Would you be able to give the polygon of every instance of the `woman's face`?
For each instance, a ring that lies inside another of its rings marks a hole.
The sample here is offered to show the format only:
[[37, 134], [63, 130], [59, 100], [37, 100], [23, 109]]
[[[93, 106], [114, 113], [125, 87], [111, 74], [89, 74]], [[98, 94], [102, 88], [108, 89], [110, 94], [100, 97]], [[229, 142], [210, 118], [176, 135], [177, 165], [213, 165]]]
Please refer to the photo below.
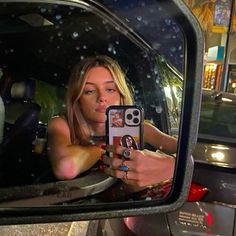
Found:
[[85, 86], [79, 101], [82, 113], [88, 123], [93, 127], [98, 126], [102, 124], [104, 125], [106, 117], [105, 116], [106, 108], [111, 105], [120, 105], [121, 96], [118, 90], [110, 72], [105, 68], [101, 66], [97, 66], [89, 70], [86, 77], [86, 81]]

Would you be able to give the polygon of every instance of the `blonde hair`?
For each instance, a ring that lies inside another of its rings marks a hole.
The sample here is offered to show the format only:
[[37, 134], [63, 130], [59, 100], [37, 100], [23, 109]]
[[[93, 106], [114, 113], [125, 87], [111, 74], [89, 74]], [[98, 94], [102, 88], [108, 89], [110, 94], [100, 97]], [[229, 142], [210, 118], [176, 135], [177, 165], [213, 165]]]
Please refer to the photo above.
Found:
[[84, 89], [86, 81], [87, 74], [92, 67], [101, 66], [105, 68], [110, 72], [119, 91], [121, 96], [121, 103], [125, 105], [133, 104], [133, 99], [132, 94], [125, 79], [125, 75], [118, 63], [114, 60], [109, 57], [104, 55], [97, 56], [86, 58], [79, 63], [73, 68], [69, 81], [66, 96], [66, 114], [69, 127], [70, 131], [71, 139], [72, 143], [77, 144], [86, 145], [90, 144], [91, 134], [87, 123], [80, 109], [78, 101]]

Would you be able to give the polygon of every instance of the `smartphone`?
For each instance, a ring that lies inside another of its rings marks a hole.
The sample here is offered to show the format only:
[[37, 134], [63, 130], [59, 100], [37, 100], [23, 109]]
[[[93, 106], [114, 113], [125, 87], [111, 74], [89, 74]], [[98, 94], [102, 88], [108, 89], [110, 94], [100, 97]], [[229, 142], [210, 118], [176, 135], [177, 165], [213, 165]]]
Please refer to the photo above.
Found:
[[120, 145], [128, 148], [135, 149], [143, 149], [143, 110], [141, 107], [134, 105], [118, 105], [116, 106], [111, 106], [107, 108], [106, 115], [106, 143], [110, 145]]

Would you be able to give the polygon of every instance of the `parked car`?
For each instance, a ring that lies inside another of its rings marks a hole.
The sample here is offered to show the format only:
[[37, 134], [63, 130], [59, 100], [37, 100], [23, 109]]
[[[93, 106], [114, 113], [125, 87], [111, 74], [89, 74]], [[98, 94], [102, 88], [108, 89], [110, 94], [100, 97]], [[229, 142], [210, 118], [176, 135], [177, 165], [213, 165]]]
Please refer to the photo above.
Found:
[[100, 229], [97, 235], [112, 235], [116, 236], [121, 235], [136, 235], [165, 236], [169, 235], [173, 236], [192, 235], [227, 236], [234, 236], [236, 231], [236, 180], [235, 176], [236, 170], [236, 161], [235, 157], [236, 149], [236, 94], [233, 94], [219, 91], [203, 90], [198, 139], [196, 147], [193, 154], [195, 163], [194, 167], [193, 182], [189, 194], [188, 201], [178, 210], [167, 214], [135, 217], [131, 217], [120, 219], [108, 219], [97, 223], [99, 227], [94, 227], [95, 222], [91, 223], [90, 233], [93, 228]]

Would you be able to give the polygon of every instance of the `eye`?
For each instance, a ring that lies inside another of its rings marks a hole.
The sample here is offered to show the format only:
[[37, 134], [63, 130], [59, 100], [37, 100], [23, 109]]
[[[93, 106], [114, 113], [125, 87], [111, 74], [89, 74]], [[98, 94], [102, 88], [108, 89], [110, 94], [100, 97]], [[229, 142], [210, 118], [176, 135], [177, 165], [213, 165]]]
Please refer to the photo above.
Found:
[[86, 90], [85, 89], [84, 94], [89, 95], [96, 93], [95, 92], [95, 90], [93, 89], [88, 89], [90, 90]]
[[116, 91], [116, 89], [114, 88], [108, 88], [105, 90], [109, 93], [117, 92]]

